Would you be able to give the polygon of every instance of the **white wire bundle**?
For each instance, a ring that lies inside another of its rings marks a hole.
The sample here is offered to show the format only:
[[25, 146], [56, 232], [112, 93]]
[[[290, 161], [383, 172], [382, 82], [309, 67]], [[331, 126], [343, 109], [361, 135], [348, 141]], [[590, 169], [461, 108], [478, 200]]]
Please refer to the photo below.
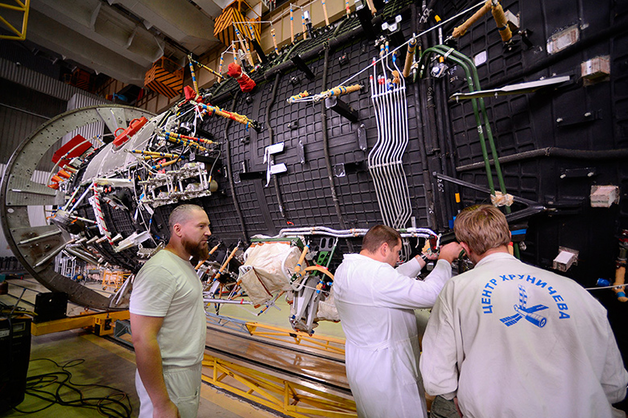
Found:
[[[369, 154], [368, 159], [369, 172], [373, 178], [377, 197], [384, 224], [398, 229], [405, 227], [410, 218], [412, 211], [407, 180], [403, 167], [402, 158], [408, 143], [408, 130], [406, 93], [405, 82], [396, 63], [396, 58], [393, 53], [392, 63], [394, 70], [389, 67], [388, 58], [381, 60], [382, 74], [378, 75], [376, 62], [374, 61], [373, 74], [370, 78], [372, 97], [378, 128], [378, 138], [377, 142]], [[388, 56], [388, 44], [386, 44], [386, 56]]]
[[311, 95], [306, 91], [300, 93], [287, 99], [287, 102], [291, 104], [297, 103], [310, 102], [318, 102], [325, 99], [329, 98], [333, 96], [339, 96], [347, 94], [356, 91], [361, 90], [363, 86], [358, 84], [349, 86], [340, 85], [335, 87], [317, 94]]

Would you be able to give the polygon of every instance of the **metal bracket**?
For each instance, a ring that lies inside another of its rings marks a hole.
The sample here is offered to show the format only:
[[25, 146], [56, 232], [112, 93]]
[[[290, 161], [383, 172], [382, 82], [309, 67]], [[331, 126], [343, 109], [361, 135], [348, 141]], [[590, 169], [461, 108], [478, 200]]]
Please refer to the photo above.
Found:
[[326, 108], [334, 111], [354, 123], [358, 121], [358, 112], [349, 105], [344, 102], [337, 97], [333, 96], [325, 99], [325, 104]]
[[559, 247], [559, 253], [553, 261], [553, 269], [563, 272], [566, 272], [573, 265], [577, 265], [579, 251], [560, 246]]
[[364, 124], [360, 124], [357, 130], [356, 131], [357, 140], [359, 148], [363, 151], [367, 151], [367, 141], [366, 128]]
[[456, 101], [463, 99], [475, 99], [485, 97], [494, 97], [506, 95], [523, 94], [532, 93], [539, 89], [546, 87], [556, 87], [559, 85], [570, 81], [571, 77], [567, 75], [565, 76], [560, 76], [528, 82], [521, 83], [505, 86], [501, 88], [489, 90], [482, 90], [469, 93], [456, 93], [450, 96], [450, 101]]
[[583, 167], [581, 168], [565, 169], [561, 169], [560, 179], [571, 178], [583, 178], [587, 177], [589, 178], [594, 176], [598, 173], [595, 167]]
[[267, 178], [266, 188], [270, 182], [271, 175], [278, 174], [282, 173], [287, 171], [287, 167], [284, 163], [274, 164], [274, 159], [273, 155], [284, 151], [284, 142], [274, 144], [266, 147], [264, 154], [264, 162], [267, 163], [266, 180]]
[[309, 80], [313, 80], [315, 77], [314, 73], [311, 71], [305, 62], [300, 55], [297, 55], [290, 59], [297, 67], [298, 69], [302, 71]]
[[556, 119], [556, 127], [564, 127], [577, 125], [581, 124], [594, 122], [594, 121], [602, 119], [601, 114], [602, 112], [601, 109], [592, 112], [590, 111], [585, 112], [582, 116], [571, 117], [567, 119], [560, 117]]
[[372, 23], [372, 18], [371, 11], [366, 7], [362, 4], [356, 5], [356, 12], [363, 30], [363, 33], [370, 39], [374, 39], [376, 35], [376, 31]]
[[300, 164], [305, 164], [306, 161], [305, 156], [305, 152], [304, 145], [301, 139], [300, 139], [297, 145], [297, 158]]

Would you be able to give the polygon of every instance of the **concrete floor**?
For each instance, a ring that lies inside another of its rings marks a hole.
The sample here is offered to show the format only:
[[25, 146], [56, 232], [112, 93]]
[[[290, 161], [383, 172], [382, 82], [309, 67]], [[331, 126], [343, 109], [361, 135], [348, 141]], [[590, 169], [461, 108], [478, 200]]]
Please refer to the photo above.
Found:
[[[98, 387], [85, 386], [80, 388], [83, 398], [94, 398], [105, 397], [115, 392], [122, 392], [126, 394], [115, 398], [130, 406], [132, 412], [128, 416], [122, 407], [116, 407], [119, 417], [138, 417], [139, 403], [134, 384], [135, 372], [135, 356], [133, 351], [105, 338], [99, 337], [82, 329], [73, 330], [32, 337], [28, 378], [54, 372], [58, 379], [64, 379], [62, 365], [71, 375], [71, 383], [76, 386], [85, 385], [100, 385], [111, 386], [115, 390]], [[237, 398], [211, 386], [203, 383], [198, 418], [230, 418], [247, 417], [274, 418], [282, 416]], [[20, 412], [37, 411], [52, 403], [27, 394], [23, 402], [14, 410], [0, 413], [0, 417], [42, 417], [87, 418], [104, 416], [95, 408], [86, 408], [54, 404], [39, 412], [27, 414]], [[32, 289], [24, 293], [19, 306], [29, 311], [33, 310], [35, 296], [39, 291], [48, 291], [32, 279], [26, 278], [18, 281], [9, 280], [9, 293], [18, 297], [22, 294], [22, 286]], [[75, 401], [81, 398], [79, 394], [68, 389], [61, 388], [59, 392], [65, 401]], [[68, 302], [67, 316], [77, 315], [85, 309]], [[10, 306], [16, 303], [17, 299], [8, 295], [0, 295], [0, 302]], [[53, 392], [60, 386], [53, 384], [41, 389]], [[49, 360], [56, 362], [58, 366]]]
[[[134, 387], [135, 357], [132, 351], [115, 343], [82, 330], [73, 330], [45, 335], [32, 337], [32, 344], [28, 376], [31, 377], [47, 373], [61, 372], [61, 368], [48, 360], [52, 360], [61, 366], [66, 365], [65, 370], [72, 374], [71, 381], [74, 385], [105, 385], [126, 393], [129, 401], [123, 400], [133, 408], [130, 417], [138, 417], [139, 403]], [[223, 418], [254, 417], [276, 417], [281, 416], [261, 409], [247, 402], [237, 399], [203, 383], [198, 418], [218, 417]], [[28, 415], [32, 417], [83, 417], [103, 417], [96, 408], [84, 408], [54, 404], [43, 411]], [[13, 410], [0, 415], [2, 417], [21, 417], [26, 415], [17, 411], [34, 411], [51, 404], [27, 393], [24, 401]], [[113, 390], [100, 387], [80, 386], [84, 398], [105, 397], [112, 394]], [[69, 401], [80, 399], [77, 393], [61, 389], [63, 400]], [[43, 390], [56, 391], [56, 385], [51, 385]], [[122, 407], [116, 407], [121, 414], [116, 416], [126, 416]], [[114, 399], [122, 400], [119, 396]]]
[[[29, 367], [29, 376], [62, 371], [59, 367], [49, 361], [38, 359], [50, 359], [60, 365], [69, 364], [66, 368], [72, 375], [72, 384], [108, 385], [127, 394], [132, 410], [130, 417], [136, 417], [139, 409], [139, 402], [134, 388], [135, 356], [132, 351], [113, 342], [79, 329], [52, 334], [32, 337], [31, 360]], [[281, 417], [278, 413], [267, 411], [203, 383], [198, 417], [236, 418], [241, 417]], [[220, 314], [253, 322], [257, 322], [289, 329], [290, 308], [283, 298], [279, 298], [276, 306], [267, 310], [263, 315], [256, 316], [257, 311], [251, 307], [234, 305], [223, 305]], [[9, 293], [15, 296], [0, 295], [0, 302], [14, 306], [24, 287], [30, 289], [24, 293], [19, 306], [27, 310], [33, 310], [36, 293], [49, 291], [30, 277], [24, 280], [9, 280]], [[54, 405], [44, 410], [28, 416], [37, 417], [102, 417], [98, 410], [58, 405]], [[344, 339], [344, 334], [340, 324], [323, 320], [315, 330], [315, 335], [328, 336]], [[28, 394], [24, 401], [16, 409], [23, 411], [31, 411], [40, 409], [49, 403]], [[100, 388], [82, 388], [84, 397], [104, 397], [111, 393], [111, 390]], [[77, 316], [85, 309], [68, 302], [67, 316]], [[424, 327], [427, 320], [426, 312], [417, 311], [417, 318], [420, 328]], [[20, 417], [26, 415], [17, 411], [11, 411], [4, 414], [0, 413], [0, 417]], [[72, 395], [75, 400], [77, 395], [62, 391], [61, 393]], [[125, 416], [122, 408], [117, 408], [122, 414], [117, 416]]]

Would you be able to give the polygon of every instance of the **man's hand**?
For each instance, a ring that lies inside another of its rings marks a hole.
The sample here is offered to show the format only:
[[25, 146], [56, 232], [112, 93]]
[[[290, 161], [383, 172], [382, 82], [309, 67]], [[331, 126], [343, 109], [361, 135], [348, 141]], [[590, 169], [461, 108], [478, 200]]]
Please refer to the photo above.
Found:
[[168, 400], [167, 402], [161, 405], [153, 405], [153, 418], [181, 418], [177, 407], [172, 401]]
[[459, 243], [455, 242], [450, 243], [445, 245], [440, 248], [439, 259], [443, 259], [447, 261], [452, 264], [454, 260], [458, 258], [460, 254], [463, 249]]

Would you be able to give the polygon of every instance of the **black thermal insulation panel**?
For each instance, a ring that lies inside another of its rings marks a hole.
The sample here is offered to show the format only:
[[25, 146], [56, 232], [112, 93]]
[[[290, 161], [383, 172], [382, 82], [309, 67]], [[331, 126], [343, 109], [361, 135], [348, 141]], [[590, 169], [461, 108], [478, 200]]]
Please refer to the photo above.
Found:
[[[511, 91], [509, 95], [487, 95], [482, 99], [487, 117], [482, 125], [491, 172], [490, 181], [471, 99], [450, 100], [452, 94], [471, 92], [461, 59], [451, 52], [439, 59], [439, 53], [428, 53], [420, 66], [406, 78], [408, 144], [401, 160], [412, 206], [411, 224], [449, 233], [456, 213], [466, 205], [491, 202], [488, 191], [491, 182], [496, 190], [515, 196], [512, 213], [527, 210], [527, 215], [513, 224], [523, 261], [553, 270], [553, 262], [562, 247], [578, 252], [577, 262], [564, 273], [586, 287], [594, 287], [598, 278], [613, 279], [623, 231], [628, 230], [628, 8], [620, 2], [571, 2], [566, 0], [503, 0], [502, 6], [517, 23], [512, 41], [505, 45], [490, 13], [477, 21], [465, 35], [451, 43], [447, 38], [473, 11], [451, 21], [447, 19], [473, 7], [474, 1], [435, 2], [435, 9], [426, 13], [418, 1], [390, 1], [373, 23], [377, 35], [365, 34], [357, 15], [317, 32], [314, 38], [289, 46], [288, 57], [275, 58], [263, 72], [253, 75], [258, 83], [250, 101], [231, 80], [213, 89], [213, 99], [226, 109], [247, 115], [263, 124], [261, 132], [218, 118], [206, 119], [202, 128], [222, 141], [222, 175], [216, 177], [222, 191], [202, 201], [212, 220], [212, 233], [234, 241], [246, 234], [277, 234], [283, 227], [321, 225], [336, 228], [367, 228], [383, 221], [373, 178], [367, 164], [369, 154], [381, 136], [378, 131], [369, 77], [373, 75], [372, 59], [379, 57], [381, 36], [390, 36], [382, 23], [393, 24], [400, 15], [399, 32], [406, 39], [436, 25], [435, 14], [446, 22], [418, 39], [423, 53], [448, 40], [447, 46], [440, 46], [441, 56], [451, 47], [476, 64], [478, 91], [567, 76], [568, 81], [533, 91]], [[324, 155], [323, 102], [289, 104], [286, 99], [307, 90], [311, 94], [340, 85], [363, 84], [364, 90], [342, 96], [343, 102], [357, 111], [358, 121], [352, 122], [333, 111], [326, 111], [328, 156]], [[628, 352], [628, 337], [618, 330], [627, 308], [611, 291], [593, 291], [608, 309], [623, 352]], [[265, 147], [282, 142], [285, 150], [272, 156], [274, 164], [284, 163], [288, 171], [272, 176], [269, 182], [265, 176], [245, 174], [266, 172]], [[619, 202], [606, 207], [592, 207], [591, 192], [598, 186], [614, 186]], [[581, 70], [593, 59], [596, 64], [607, 62], [609, 75], [589, 76]], [[315, 78], [309, 79], [288, 58], [299, 55]], [[493, 135], [494, 151], [500, 162], [501, 179], [493, 162], [487, 127]], [[336, 203], [331, 192], [332, 181], [338, 195]], [[340, 240], [341, 251], [348, 251], [347, 242]], [[233, 215], [236, 201], [242, 218]], [[406, 56], [399, 56], [397, 64], [402, 68]], [[326, 61], [325, 46], [330, 46]]]

